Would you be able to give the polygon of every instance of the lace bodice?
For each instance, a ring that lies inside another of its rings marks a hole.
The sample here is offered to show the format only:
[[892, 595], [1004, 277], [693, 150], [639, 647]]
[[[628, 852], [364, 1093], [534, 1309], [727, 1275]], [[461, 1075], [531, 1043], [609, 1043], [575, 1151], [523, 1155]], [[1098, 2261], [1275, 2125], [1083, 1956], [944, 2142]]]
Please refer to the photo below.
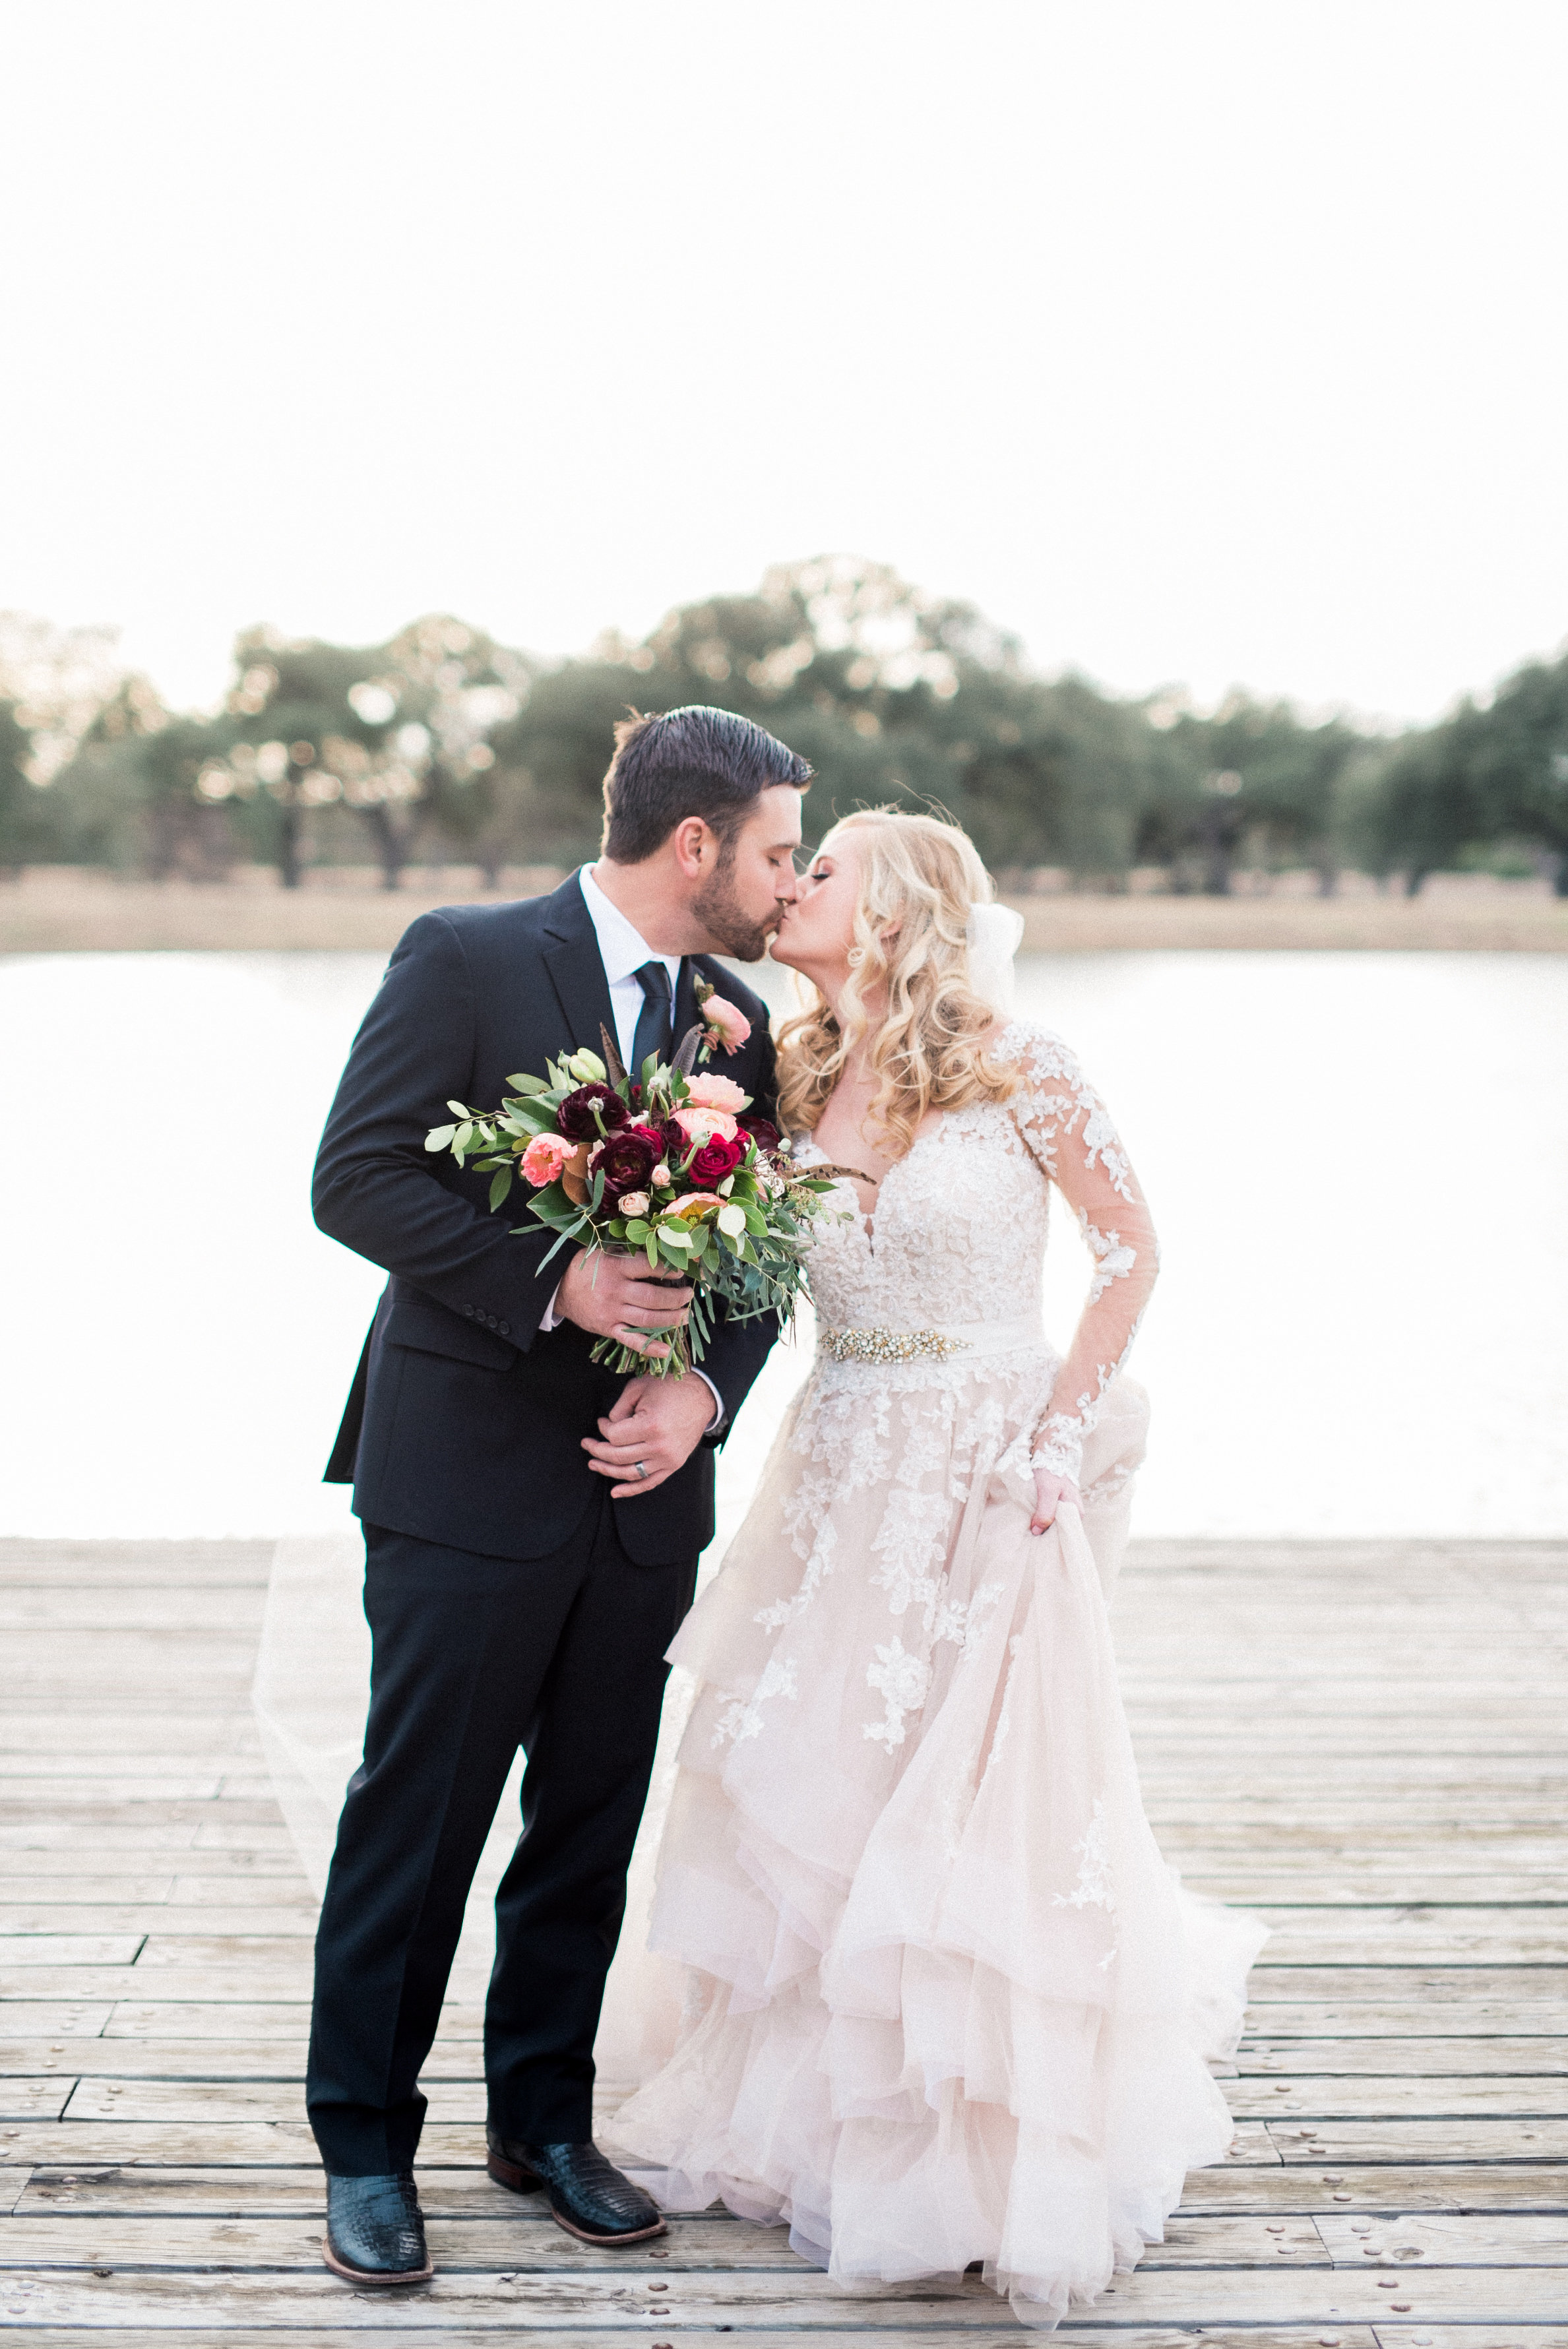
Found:
[[[1071, 1051], [1050, 1032], [1015, 1021], [1000, 1040], [996, 1056], [1018, 1065], [1024, 1081], [1012, 1098], [944, 1113], [884, 1176], [870, 1226], [848, 1183], [838, 1187], [851, 1215], [825, 1226], [810, 1246], [811, 1293], [820, 1319], [829, 1329], [946, 1330], [968, 1325], [1038, 1323], [1051, 1185], [1074, 1212], [1097, 1268], [1082, 1315], [1058, 1373], [1033, 1449], [1033, 1464], [1075, 1478], [1100, 1396], [1125, 1360], [1155, 1278], [1158, 1260], [1153, 1226], [1116, 1130]], [[809, 1143], [796, 1152], [802, 1164], [823, 1154]]]

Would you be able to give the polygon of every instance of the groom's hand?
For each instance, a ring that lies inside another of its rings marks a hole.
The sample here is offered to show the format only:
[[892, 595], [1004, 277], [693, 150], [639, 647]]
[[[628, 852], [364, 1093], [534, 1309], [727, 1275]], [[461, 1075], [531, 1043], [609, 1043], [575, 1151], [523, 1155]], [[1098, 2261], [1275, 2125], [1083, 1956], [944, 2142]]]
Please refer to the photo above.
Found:
[[[612, 1499], [632, 1498], [653, 1490], [685, 1464], [714, 1419], [714, 1392], [698, 1375], [683, 1376], [639, 1377], [627, 1381], [609, 1414], [599, 1421], [600, 1438], [583, 1438], [593, 1472], [613, 1478]], [[639, 1461], [645, 1474], [635, 1474]]]
[[575, 1255], [561, 1281], [556, 1306], [557, 1314], [593, 1334], [611, 1337], [654, 1360], [668, 1356], [668, 1345], [649, 1340], [647, 1331], [685, 1326], [692, 1294], [691, 1285], [658, 1279], [648, 1271], [645, 1257], [611, 1255], [598, 1251]]

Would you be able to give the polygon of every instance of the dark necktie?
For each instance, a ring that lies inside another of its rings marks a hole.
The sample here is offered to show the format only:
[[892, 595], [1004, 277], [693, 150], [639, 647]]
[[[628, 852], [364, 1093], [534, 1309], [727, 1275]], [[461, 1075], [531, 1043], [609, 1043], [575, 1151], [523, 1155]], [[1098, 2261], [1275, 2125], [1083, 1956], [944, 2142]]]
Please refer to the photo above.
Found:
[[637, 1019], [633, 1045], [633, 1064], [629, 1073], [634, 1081], [640, 1082], [644, 1060], [652, 1053], [667, 1064], [673, 1050], [672, 993], [669, 974], [663, 961], [655, 959], [644, 965], [634, 973], [641, 987], [645, 999]]

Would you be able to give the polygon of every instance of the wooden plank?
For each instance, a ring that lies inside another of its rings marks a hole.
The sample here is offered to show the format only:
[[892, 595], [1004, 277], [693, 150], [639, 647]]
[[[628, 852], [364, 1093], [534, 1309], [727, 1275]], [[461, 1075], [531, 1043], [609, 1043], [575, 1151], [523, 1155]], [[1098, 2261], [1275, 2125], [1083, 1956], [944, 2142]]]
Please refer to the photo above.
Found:
[[47, 1540], [8, 1537], [0, 1540], [0, 1585], [10, 1588], [113, 1588], [125, 1586], [201, 1589], [227, 1588], [265, 1590], [274, 1546], [272, 1541], [238, 1538], [223, 1541]]
[[[89, 1914], [99, 1932], [167, 1937], [184, 1922], [200, 1923], [204, 1930], [199, 1938], [205, 1945], [232, 1935], [250, 1945], [265, 1937], [314, 1941], [318, 1909], [314, 1901], [286, 1900], [221, 1907], [215, 1903], [181, 1915], [163, 1902], [99, 1901], [84, 1909], [71, 1902], [0, 1903], [0, 1937], [54, 1934], [70, 1930], [74, 1920]], [[0, 1938], [0, 1951], [8, 1947], [7, 1938]], [[157, 1963], [157, 1957], [150, 1951], [148, 1962]]]
[[60, 1931], [0, 1936], [0, 1982], [11, 1971], [34, 1969], [129, 1967], [140, 1954], [145, 1936], [137, 1930], [98, 1934]]
[[[298, 2024], [287, 2038], [278, 2034], [251, 2042], [236, 2037], [188, 2040], [136, 2037], [0, 2041], [0, 2079], [26, 2071], [108, 2079], [138, 2077], [202, 2078], [216, 2082], [257, 2079], [304, 2081], [307, 2031]], [[481, 2078], [480, 2043], [469, 2042], [465, 2052], [432, 2056], [431, 2077]]]
[[[341, 2322], [322, 2312], [279, 2311], [260, 2329], [225, 2323], [202, 2340], [221, 2340], [224, 2349], [276, 2349], [280, 2337], [306, 2341], [309, 2349], [322, 2349], [351, 2333], [370, 2349], [389, 2349], [409, 2337], [410, 2317], [398, 2312], [411, 2303], [418, 2337], [429, 2339], [444, 2349], [492, 2349], [520, 2328], [504, 2308], [472, 2307], [453, 2317], [433, 2287], [406, 2302], [380, 2298], [381, 2331], [356, 2307]], [[864, 2349], [869, 2339], [895, 2349], [917, 2338], [941, 2338], [947, 2329], [962, 2339], [965, 2349], [1018, 2349], [1018, 2325], [1004, 2307], [988, 2321], [960, 2308], [953, 2323], [904, 2333], [895, 2321], [860, 2322], [846, 2308], [847, 2331], [829, 2322], [810, 2328], [813, 2349]], [[753, 2349], [790, 2349], [800, 2338], [795, 2327], [728, 2321], [718, 2325], [680, 2325], [678, 2349], [719, 2349], [732, 2333]], [[105, 2349], [103, 2328], [46, 2324], [27, 2329], [28, 2349]], [[1115, 2335], [1119, 2349], [1192, 2349], [1191, 2333], [1171, 2328], [1119, 2327]], [[1568, 2331], [1528, 2333], [1493, 2325], [1487, 2330], [1487, 2349], [1568, 2349]], [[625, 2349], [628, 2333], [624, 2324], [614, 2330], [581, 2325], [549, 2330], [573, 2349]], [[170, 2349], [170, 2329], [114, 2324], [114, 2349]], [[1203, 2349], [1259, 2349], [1258, 2333], [1218, 2327], [1203, 2330]], [[1398, 2335], [1348, 2325], [1336, 2330], [1333, 2340], [1344, 2349], [1373, 2349]], [[1323, 2334], [1312, 2328], [1270, 2331], [1267, 2349], [1315, 2349]], [[653, 2349], [676, 2349], [676, 2340], [660, 2340], [676, 2329], [648, 2316], [641, 2320], [639, 2334], [650, 2337]], [[1422, 2331], [1417, 2340], [1444, 2349], [1475, 2349], [1473, 2336]], [[1063, 2326], [1060, 2336], [1070, 2343], [1103, 2343], [1104, 2328]], [[367, 2302], [367, 2293], [346, 2296]]]
[[75, 2085], [71, 2076], [62, 2077], [43, 2074], [36, 2075], [12, 2075], [0, 2078], [0, 2119], [7, 2123], [59, 2119]]
[[274, 1964], [172, 1967], [129, 1971], [127, 1963], [17, 1963], [0, 1959], [0, 2016], [10, 2001], [43, 1999], [78, 2002], [89, 1999], [119, 2000], [129, 1988], [143, 1996], [153, 1991], [175, 2001], [225, 2002], [231, 1998], [258, 2003], [309, 2002], [311, 1992], [311, 1966], [297, 1960], [286, 1970]]
[[1560, 2070], [1547, 2078], [1516, 2074], [1501, 2078], [1460, 2075], [1301, 2076], [1281, 2081], [1241, 2077], [1225, 2082], [1226, 2099], [1236, 2116], [1272, 2121], [1297, 2118], [1325, 2121], [1357, 2118], [1545, 2116], [1568, 2120], [1568, 2075]]
[[[1545, 1868], [1511, 1874], [1500, 1871], [1470, 1877], [1439, 1877], [1413, 1867], [1373, 1872], [1336, 1872], [1326, 1868], [1256, 1869], [1233, 1865], [1222, 1868], [1195, 1868], [1185, 1856], [1171, 1850], [1167, 1855], [1179, 1868], [1184, 1883], [1191, 1889], [1252, 1910], [1287, 1905], [1294, 1909], [1366, 1909], [1395, 1904], [1429, 1907], [1548, 1906], [1547, 1896], [1568, 1880], [1568, 1855], [1557, 1873]], [[1564, 1925], [1568, 1927], [1568, 1903], [1563, 1906]]]
[[[1116, 2281], [1095, 2308], [1099, 2325], [1377, 2323], [1394, 2316], [1492, 2324], [1542, 2314], [1540, 2269], [1419, 2269], [1400, 2277], [1392, 2294], [1379, 2288], [1385, 2278], [1354, 2270], [1295, 2268], [1282, 2262], [1274, 2268], [1185, 2271], [1145, 2270]], [[387, 2323], [387, 2302], [346, 2289], [324, 2270], [277, 2274], [174, 2272], [36, 2273], [26, 2279], [26, 2313], [32, 2323], [214, 2328], [229, 2323], [292, 2325], [326, 2322], [345, 2330]], [[860, 2324], [925, 2333], [995, 2327], [1000, 2304], [977, 2278], [847, 2295], [824, 2276], [802, 2268], [786, 2276], [741, 2272], [672, 2275], [657, 2301], [659, 2327], [679, 2334], [693, 2326], [841, 2328], [851, 2306]], [[623, 2262], [603, 2271], [441, 2274], [416, 2303], [426, 2324], [451, 2313], [469, 2323], [487, 2314], [528, 2330], [648, 2328], [654, 2284]]]
[[292, 1839], [285, 1826], [264, 1818], [259, 1810], [254, 1821], [247, 1825], [235, 1816], [232, 1803], [222, 1817], [202, 1816], [194, 1837], [194, 1848], [202, 1851], [243, 1851], [288, 1853], [297, 1865]]
[[1560, 2165], [1531, 2166], [1523, 2162], [1465, 2164], [1436, 2162], [1404, 2168], [1392, 2161], [1361, 2166], [1241, 2169], [1233, 2163], [1188, 2174], [1181, 2207], [1183, 2211], [1248, 2211], [1276, 2215], [1303, 2210], [1354, 2215], [1387, 2212], [1500, 2210], [1568, 2212], [1568, 2170]]
[[293, 1917], [280, 1933], [253, 1929], [253, 1920], [221, 1933], [180, 1933], [170, 1929], [167, 1917], [160, 1920], [160, 1929], [148, 1933], [138, 1961], [139, 1970], [148, 1972], [225, 1966], [294, 1968], [301, 1962], [302, 1944], [307, 1952], [313, 1934], [297, 1930]]
[[[4, 1871], [13, 1894], [20, 1892], [25, 1878], [30, 1894], [53, 1906], [69, 1904], [73, 1909], [111, 1901], [139, 1904], [167, 1904], [176, 1881], [172, 1874], [119, 1874], [105, 1877], [62, 1866], [66, 1855], [10, 1855]], [[11, 1859], [33, 1859], [45, 1856], [54, 1864], [49, 1871], [12, 1868]]]
[[262, 1750], [254, 1718], [232, 1706], [207, 1713], [184, 1713], [160, 1707], [153, 1737], [145, 1713], [71, 1706], [9, 1703], [0, 1724], [0, 1754], [10, 1758], [139, 1754], [150, 1751], [167, 1754], [256, 1754]]
[[64, 2001], [28, 2001], [0, 2002], [0, 2032], [9, 2037], [46, 2041], [63, 2037], [97, 2038], [106, 2028], [114, 2011], [111, 2003], [101, 2002], [96, 2003]]
[[1483, 1999], [1472, 2001], [1424, 1999], [1406, 2004], [1387, 1998], [1381, 2001], [1331, 2002], [1278, 2001], [1248, 2007], [1246, 2044], [1281, 2047], [1297, 2039], [1391, 2039], [1431, 2036], [1459, 2042], [1523, 2033], [1553, 2037], [1568, 2034], [1568, 2008], [1551, 2000], [1528, 2002]]
[[[418, 2337], [430, 2339], [443, 2349], [491, 2349], [518, 2328], [502, 2309], [449, 2319], [445, 2307], [426, 2292], [418, 2296]], [[345, 2337], [343, 2327], [323, 2316], [285, 2313], [261, 2329], [226, 2324], [210, 2339], [221, 2339], [224, 2349], [276, 2349], [280, 2338], [307, 2341], [309, 2349], [320, 2349]], [[795, 2328], [727, 2323], [717, 2327], [681, 2325], [679, 2348], [721, 2349], [725, 2336], [734, 2333], [752, 2349], [789, 2349], [799, 2340]], [[812, 2325], [813, 2349], [863, 2349], [869, 2337], [894, 2349], [922, 2335], [902, 2333], [894, 2323], [869, 2328], [851, 2319], [853, 2330]], [[27, 2329], [28, 2349], [105, 2349], [102, 2328], [46, 2324]], [[967, 2322], [960, 2312], [960, 2332], [965, 2349], [1018, 2349], [1018, 2325], [1006, 2312], [990, 2324]], [[408, 2336], [408, 2321], [382, 2302], [382, 2331], [372, 2331], [356, 2310], [348, 2330], [369, 2349], [390, 2349]], [[1115, 2335], [1121, 2349], [1191, 2349], [1191, 2334], [1170, 2328], [1120, 2328]], [[1489, 2326], [1487, 2349], [1568, 2349], [1568, 2331], [1529, 2335]], [[628, 2332], [575, 2325], [553, 2334], [575, 2349], [625, 2349]], [[114, 2349], [171, 2349], [169, 2328], [114, 2324]], [[1257, 2332], [1204, 2329], [1204, 2349], [1260, 2349]], [[1270, 2349], [1315, 2349], [1322, 2335], [1311, 2328], [1269, 2333]], [[1379, 2349], [1379, 2335], [1367, 2327], [1346, 2327], [1334, 2335], [1345, 2349]], [[1464, 2336], [1423, 2331], [1418, 2341], [1460, 2349]], [[656, 2349], [676, 2349], [657, 2336], [672, 2329], [648, 2318], [642, 2326]], [[1085, 2343], [1103, 2341], [1103, 2331], [1062, 2328], [1062, 2338]]]
[[1285, 2162], [1308, 2161], [1323, 2167], [1383, 2161], [1400, 2163], [1485, 2161], [1537, 2163], [1568, 2159], [1568, 2122], [1535, 2117], [1527, 2122], [1495, 2118], [1407, 2118], [1323, 2120], [1309, 2127], [1292, 2121], [1268, 2125], [1268, 2135]]
[[240, 1630], [260, 1632], [264, 1604], [264, 1585], [190, 1586], [170, 1589], [144, 1585], [46, 1588], [13, 1585], [0, 1589], [0, 1633], [7, 1637], [31, 1632], [84, 1632], [95, 1636], [124, 1632], [150, 1632], [174, 1637], [185, 1642], [213, 1634], [230, 1642]]
[[113, 1784], [118, 1798], [129, 1804], [211, 1801], [222, 1792], [222, 1778], [217, 1771], [209, 1775], [156, 1776], [128, 1773], [114, 1776], [51, 1776], [46, 1779], [15, 1778], [0, 1785], [0, 1800], [13, 1812], [23, 1806], [17, 1789], [36, 1799], [46, 1798], [49, 1806], [79, 1805], [86, 1808], [100, 1802], [106, 1785]]
[[14, 1857], [37, 1852], [60, 1855], [67, 1863], [73, 1853], [102, 1849], [107, 1843], [134, 1865], [138, 1855], [157, 1851], [182, 1851], [194, 1848], [200, 1823], [209, 1816], [206, 1806], [191, 1806], [189, 1818], [181, 1816], [183, 1806], [170, 1806], [174, 1816], [159, 1818], [141, 1807], [133, 1812], [124, 1806], [98, 1805], [108, 1816], [95, 1816], [90, 1806], [58, 1817], [38, 1805], [20, 1806], [7, 1803], [0, 1816], [0, 1849]]
[[[34, 2201], [0, 2231], [0, 2267], [61, 2267], [276, 2269], [312, 2264], [319, 2251], [322, 2205], [319, 2182], [315, 2205], [287, 2215], [122, 2216], [81, 2207], [58, 2195], [48, 2206]], [[1290, 2262], [1327, 2268], [1336, 2257], [1359, 2261], [1365, 2246], [1349, 2232], [1353, 2220], [1315, 2222], [1309, 2216], [1267, 2221], [1260, 2217], [1183, 2216], [1170, 2220], [1163, 2243], [1150, 2247], [1141, 2268], [1179, 2269]], [[431, 2252], [442, 2273], [514, 2268], [545, 2274], [573, 2270], [603, 2271], [608, 2264], [603, 2248], [573, 2242], [546, 2215], [491, 2189], [495, 2205], [480, 2215], [447, 2218], [428, 2210]], [[1402, 2254], [1463, 2265], [1563, 2264], [1553, 2252], [1563, 2241], [1565, 2222], [1553, 2218], [1400, 2219], [1377, 2226], [1380, 2258], [1397, 2261]], [[810, 2270], [789, 2247], [788, 2230], [724, 2218], [681, 2219], [660, 2247], [631, 2247], [615, 2262], [658, 2274]], [[1320, 2227], [1336, 2223], [1346, 2248], [1331, 2251]], [[1419, 2226], [1448, 2232], [1418, 2236]]]
[[[1178, 2218], [1222, 2215], [1272, 2219], [1318, 2214], [1337, 2218], [1481, 2212], [1544, 2213], [1568, 2218], [1568, 2170], [1560, 2166], [1511, 2164], [1403, 2167], [1384, 2165], [1326, 2170], [1227, 2164], [1190, 2174]], [[286, 2216], [321, 2212], [324, 2189], [315, 2156], [308, 2166], [182, 2167], [174, 2162], [20, 2168], [12, 2174], [25, 2182], [17, 2202], [22, 2210], [77, 2209], [122, 2216]], [[472, 2158], [468, 2168], [419, 2167], [419, 2192], [426, 2213], [445, 2218], [475, 2218], [528, 2209], [502, 2192]]]
[[1511, 2002], [1521, 2017], [1534, 2004], [1560, 2006], [1568, 1993], [1568, 1967], [1542, 1965], [1512, 1968], [1498, 1964], [1452, 1968], [1387, 1965], [1319, 1967], [1270, 1962], [1272, 1945], [1266, 1946], [1250, 1978], [1250, 2012], [1264, 2015], [1275, 2002], [1294, 2004], [1321, 2002], [1337, 2006], [1349, 2002], [1385, 2002], [1396, 1995], [1415, 2012], [1429, 1999], [1443, 2001], [1475, 1998]]
[[[62, 2170], [141, 2164], [227, 2167], [319, 2166], [315, 2147], [303, 2118], [303, 2095], [287, 2121], [209, 2117], [201, 2122], [131, 2121], [112, 2113], [99, 2118], [68, 2113], [58, 2122], [17, 2122], [0, 2126], [0, 2163], [27, 2165]], [[483, 2163], [483, 2124], [431, 2122], [426, 2125], [420, 2146], [421, 2162], [438, 2168], [466, 2168]], [[1226, 2167], [1227, 2174], [1256, 2166], [1272, 2168], [1285, 2158], [1278, 2135], [1256, 2122], [1239, 2123]], [[1536, 2159], [1555, 2158], [1543, 2147]], [[1303, 2159], [1313, 2158], [1305, 2147], [1298, 2149]]]
[[1568, 2089], [1568, 2038], [1554, 2036], [1511, 2038], [1497, 2035], [1474, 2038], [1395, 2036], [1386, 2033], [1347, 2039], [1311, 2038], [1296, 2044], [1272, 2037], [1266, 2042], [1244, 2043], [1236, 2061], [1241, 2078], [1281, 2074], [1323, 2076], [1346, 2074], [1449, 2075], [1469, 2073], [1496, 2075], [1540, 2075], [1559, 2076]]
[[[220, 1899], [252, 1899], [251, 1887], [278, 1886], [281, 1894], [309, 1893], [304, 1873], [291, 1853], [244, 1849], [192, 1855], [188, 1849], [159, 1857], [144, 1849], [91, 1848], [10, 1848], [0, 1866], [0, 1872], [14, 1892], [24, 1883], [37, 1889], [39, 1898], [73, 1899], [79, 1885], [91, 1888], [91, 1897], [138, 1899], [148, 1895], [133, 1887], [164, 1887], [162, 1897], [169, 1898], [177, 1884], [211, 1886]], [[200, 1875], [181, 1875], [181, 1865], [199, 1856]]]
[[[109, 2166], [171, 2163], [177, 2166], [320, 2167], [316, 2148], [303, 2116], [303, 2098], [297, 2121], [289, 2127], [263, 2123], [129, 2125], [111, 2119], [0, 2124], [0, 2163], [42, 2166], [65, 2171]], [[456, 2163], [477, 2161], [480, 2149], [471, 2128], [434, 2133], [427, 2129], [422, 2149], [429, 2159]]]
[[1320, 2217], [1315, 2230], [1336, 2261], [1372, 2261], [1404, 2265], [1418, 2258], [1435, 2265], [1543, 2265], [1568, 2269], [1568, 2216], [1391, 2214], [1370, 2224], [1346, 2217]]
[[[236, 2039], [250, 2042], [274, 2037], [290, 2042], [308, 2033], [310, 2000], [306, 1997], [292, 2002], [253, 2002], [121, 2001], [110, 2010], [101, 2035], [112, 2041], [137, 2039], [190, 2042]], [[480, 2007], [453, 2005], [443, 2011], [436, 2044], [438, 2054], [481, 2038], [484, 2024]], [[10, 2007], [0, 2002], [0, 2030], [9, 2029]]]

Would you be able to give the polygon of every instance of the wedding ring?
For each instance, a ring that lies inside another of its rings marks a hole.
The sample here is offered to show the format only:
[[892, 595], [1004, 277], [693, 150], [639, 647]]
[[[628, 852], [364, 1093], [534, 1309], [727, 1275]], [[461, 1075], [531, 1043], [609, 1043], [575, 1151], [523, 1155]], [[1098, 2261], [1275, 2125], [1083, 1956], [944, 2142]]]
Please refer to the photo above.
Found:
[[645, 1463], [640, 1461], [634, 1464], [634, 1474], [640, 1478], [645, 1477], [647, 1472]]

